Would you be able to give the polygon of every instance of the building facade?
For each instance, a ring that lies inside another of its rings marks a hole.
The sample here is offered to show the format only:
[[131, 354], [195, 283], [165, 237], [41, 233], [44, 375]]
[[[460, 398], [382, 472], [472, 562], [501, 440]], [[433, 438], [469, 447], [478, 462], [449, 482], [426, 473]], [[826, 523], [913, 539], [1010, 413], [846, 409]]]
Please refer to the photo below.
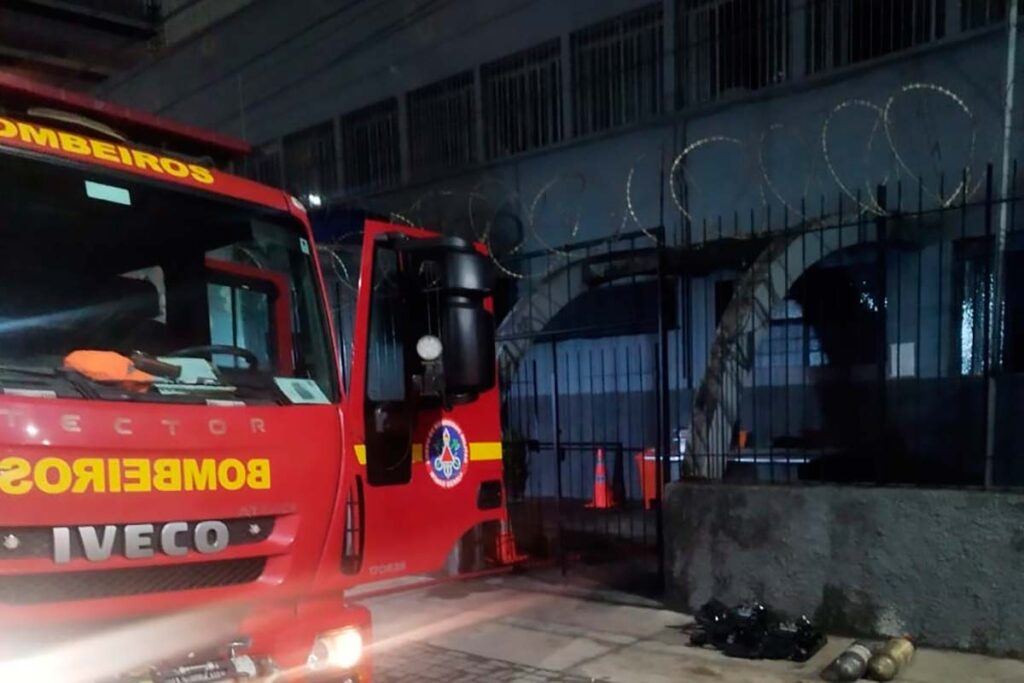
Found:
[[[1019, 475], [984, 464], [976, 439], [1016, 443], [1014, 435], [986, 436], [984, 376], [990, 365], [992, 237], [1015, 228], [1012, 195], [1020, 116], [1006, 85], [1019, 60], [1008, 38], [1006, 0], [693, 0], [569, 2], [433, 0], [424, 2], [252, 3], [186, 39], [143, 68], [103, 86], [103, 95], [169, 116], [244, 137], [257, 146], [243, 171], [304, 198], [323, 226], [337, 225], [338, 216], [364, 212], [487, 240], [506, 279], [504, 334], [508, 384], [543, 398], [562, 393], [572, 406], [566, 439], [653, 448], [666, 428], [717, 459], [745, 444], [747, 477], [807, 477], [808, 451], [888, 450], [908, 461], [890, 471], [871, 459], [827, 478], [1009, 483]], [[598, 250], [631, 252], [659, 243], [678, 254], [660, 311], [650, 269], [637, 266], [595, 288], [578, 273]], [[1016, 369], [1016, 241], [1007, 239], [1005, 369]], [[549, 442], [553, 426], [537, 398], [534, 410], [510, 409], [516, 430]], [[645, 408], [643, 417], [596, 418], [626, 397]], [[667, 375], [668, 418], [656, 410], [659, 375]], [[759, 466], [759, 453], [787, 459], [785, 468]], [[658, 319], [666, 326], [666, 359], [658, 351]], [[616, 370], [582, 367], [594, 354]], [[545, 380], [554, 370], [562, 379], [557, 389]]]

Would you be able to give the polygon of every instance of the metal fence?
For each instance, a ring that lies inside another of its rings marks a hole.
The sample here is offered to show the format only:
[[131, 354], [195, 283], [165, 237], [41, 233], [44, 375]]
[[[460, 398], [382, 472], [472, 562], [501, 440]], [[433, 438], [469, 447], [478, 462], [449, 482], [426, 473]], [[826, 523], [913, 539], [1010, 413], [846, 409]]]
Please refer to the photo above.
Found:
[[658, 280], [641, 271], [604, 281], [603, 268], [634, 258], [650, 258], [662, 232], [628, 234], [615, 239], [526, 254], [502, 262], [502, 271], [513, 276], [505, 280], [501, 299], [515, 302], [499, 327], [499, 364], [501, 371], [507, 488], [518, 541], [534, 555], [557, 557], [565, 564], [572, 558], [589, 559], [625, 558], [630, 567], [624, 574], [636, 590], [660, 585], [658, 569], [661, 530], [660, 491], [656, 480], [664, 451], [653, 447], [666, 428], [660, 417], [658, 388], [661, 328], [665, 323]]
[[[977, 488], [1024, 487], [1024, 422], [1018, 418], [1024, 393], [1024, 227], [1018, 213], [1020, 183], [1015, 163], [1004, 178], [991, 167], [957, 178], [889, 184], [785, 208], [691, 223], [666, 244], [660, 229], [503, 259], [506, 309], [498, 332], [510, 497], [524, 538], [547, 542], [563, 558], [605, 547], [608, 557], [624, 557], [623, 547], [649, 552], [654, 572], [660, 556], [661, 500], [664, 483], [681, 479], [793, 485], [822, 483]], [[607, 483], [607, 500], [597, 493], [602, 475]], [[1004, 199], [997, 190], [1005, 180], [1011, 190]]]
[[[750, 262], [710, 276], [721, 286], [707, 287], [689, 278], [688, 321], [704, 328], [690, 331], [689, 365], [701, 369], [690, 412], [681, 409], [678, 420], [691, 428], [689, 473], [704, 478], [778, 483], [831, 482], [972, 487], [1015, 487], [1024, 485], [1022, 438], [1014, 412], [1021, 386], [1021, 346], [1024, 342], [1024, 265], [1016, 193], [1003, 199], [996, 193], [992, 167], [986, 173], [931, 185], [898, 183], [850, 198], [843, 196], [779, 215], [751, 216], [744, 236], [743, 220], [733, 216], [731, 234], [764, 244]], [[714, 241], [722, 224], [695, 226], [694, 237], [702, 242]], [[1009, 180], [1017, 187], [1015, 165]]]

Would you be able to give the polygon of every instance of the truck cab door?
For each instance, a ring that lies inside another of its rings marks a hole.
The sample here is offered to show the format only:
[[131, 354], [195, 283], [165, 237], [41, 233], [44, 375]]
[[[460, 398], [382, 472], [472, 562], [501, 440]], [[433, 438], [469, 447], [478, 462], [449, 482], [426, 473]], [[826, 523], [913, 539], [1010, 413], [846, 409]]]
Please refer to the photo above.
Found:
[[[351, 357], [351, 377], [343, 408], [348, 462], [353, 464], [349, 499], [358, 503], [346, 505], [345, 571], [358, 583], [440, 570], [465, 534], [484, 524], [490, 530], [505, 521], [501, 458], [499, 404], [495, 378], [493, 309], [488, 275], [484, 274], [489, 262], [480, 246], [411, 228], [367, 222], [362, 245], [354, 310], [347, 323], [341, 318], [342, 362]], [[346, 352], [346, 339], [352, 339], [351, 353]]]

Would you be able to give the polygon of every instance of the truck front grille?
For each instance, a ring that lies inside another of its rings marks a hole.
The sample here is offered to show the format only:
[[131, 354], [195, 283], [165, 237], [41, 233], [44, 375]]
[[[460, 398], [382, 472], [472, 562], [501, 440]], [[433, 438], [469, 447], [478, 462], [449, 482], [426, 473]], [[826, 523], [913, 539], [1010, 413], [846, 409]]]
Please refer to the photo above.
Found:
[[[32, 558], [54, 558], [53, 538], [53, 529], [49, 527], [0, 527], [0, 560]], [[268, 539], [273, 532], [276, 519], [271, 516], [225, 519], [220, 520], [228, 526], [230, 547], [259, 543]], [[72, 546], [71, 559], [84, 557], [84, 551], [77, 534], [72, 533], [71, 538]], [[124, 551], [124, 534], [119, 531], [115, 537], [115, 541], [112, 551], [112, 555], [122, 555]], [[198, 521], [188, 521], [188, 534], [182, 534], [182, 541], [187, 540], [191, 550], [192, 535]], [[165, 523], [155, 523], [153, 537], [158, 538]]]
[[0, 603], [12, 605], [26, 605], [190, 590], [238, 585], [256, 581], [264, 572], [266, 558], [246, 558], [241, 559], [134, 568], [86, 571], [42, 573], [0, 576]]

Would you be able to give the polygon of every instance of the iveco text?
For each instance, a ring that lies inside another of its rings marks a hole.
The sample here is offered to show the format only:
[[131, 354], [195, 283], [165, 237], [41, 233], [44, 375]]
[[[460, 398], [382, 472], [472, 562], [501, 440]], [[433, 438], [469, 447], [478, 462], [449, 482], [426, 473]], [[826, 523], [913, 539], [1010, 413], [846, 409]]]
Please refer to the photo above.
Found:
[[229, 544], [229, 531], [227, 525], [220, 521], [203, 521], [195, 525], [190, 534], [189, 524], [185, 522], [170, 522], [162, 524], [157, 536], [154, 524], [127, 524], [119, 529], [116, 525], [68, 527], [57, 527], [53, 529], [54, 559], [57, 564], [69, 563], [72, 559], [73, 533], [80, 540], [86, 560], [95, 562], [111, 559], [120, 531], [123, 538], [123, 555], [129, 559], [141, 559], [153, 557], [158, 549], [164, 554], [170, 556], [182, 556], [188, 554], [191, 545], [181, 537], [192, 537], [191, 547], [203, 554], [212, 554], [225, 550]]

